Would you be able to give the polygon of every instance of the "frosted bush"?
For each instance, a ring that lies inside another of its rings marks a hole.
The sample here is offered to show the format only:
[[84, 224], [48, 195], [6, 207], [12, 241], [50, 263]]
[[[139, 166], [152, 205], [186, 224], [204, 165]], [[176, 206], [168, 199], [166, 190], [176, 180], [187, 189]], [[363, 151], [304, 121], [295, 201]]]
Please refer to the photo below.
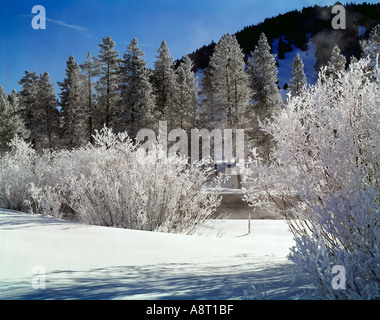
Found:
[[91, 171], [86, 175], [71, 174], [67, 176], [67, 184], [72, 193], [67, 202], [84, 222], [95, 224], [117, 227], [170, 232], [193, 233], [202, 222], [213, 214], [220, 203], [219, 190], [220, 182], [212, 189], [207, 187], [207, 181], [212, 173], [211, 169], [204, 168], [205, 163], [201, 162], [189, 165], [187, 160], [176, 155], [167, 156], [159, 146], [153, 146], [148, 153], [141, 149], [137, 149], [128, 138], [126, 134], [114, 135], [109, 129], [104, 129], [95, 138], [95, 146], [89, 146], [83, 153], [91, 151], [92, 156]]
[[109, 129], [104, 128], [94, 136], [95, 144], [73, 150], [47, 151], [37, 156], [30, 146], [21, 141], [15, 141], [11, 153], [7, 154], [3, 160], [4, 195], [2, 199], [2, 205], [8, 208], [45, 214], [61, 217], [66, 214], [75, 214], [85, 223], [116, 227], [192, 234], [208, 218], [214, 214], [221, 201], [220, 194], [221, 175], [210, 185], [210, 178], [213, 174], [212, 165], [206, 160], [189, 165], [188, 160], [175, 155], [167, 156], [159, 146], [155, 145], [147, 152], [133, 144], [126, 133], [115, 134]]
[[[366, 67], [368, 60], [361, 60], [342, 73], [338, 73], [335, 82], [325, 76], [325, 69], [321, 72], [319, 81], [299, 96], [290, 98], [285, 108], [271, 120], [265, 120], [261, 125], [262, 130], [273, 136], [276, 146], [271, 152], [271, 162], [263, 162], [254, 151], [243, 176], [243, 181], [246, 187], [245, 200], [254, 206], [275, 210], [286, 217], [290, 228], [296, 238], [296, 246], [291, 250], [290, 258], [301, 271], [308, 273], [317, 290], [317, 297], [337, 299], [335, 298], [371, 299], [380, 297], [379, 285], [380, 189], [380, 93], [378, 81], [373, 81]], [[343, 265], [347, 270], [346, 290], [333, 290], [331, 283], [333, 276], [330, 271], [334, 265]]]
[[29, 191], [30, 185], [33, 181], [35, 176], [34, 173], [34, 166], [35, 152], [31, 145], [16, 136], [9, 144], [10, 152], [6, 153], [1, 159], [1, 168], [2, 172], [1, 183], [1, 207], [8, 208], [14, 210], [27, 211], [30, 207], [30, 202], [31, 200]]

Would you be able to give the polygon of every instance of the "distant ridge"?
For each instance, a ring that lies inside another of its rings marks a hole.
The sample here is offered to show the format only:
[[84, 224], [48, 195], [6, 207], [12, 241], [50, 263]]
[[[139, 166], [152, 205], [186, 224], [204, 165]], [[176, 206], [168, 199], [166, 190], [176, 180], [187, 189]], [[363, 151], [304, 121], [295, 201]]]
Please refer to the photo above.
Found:
[[[265, 33], [270, 43], [279, 38], [279, 41], [276, 52], [278, 61], [284, 60], [286, 52], [290, 52], [297, 48], [303, 51], [308, 51], [308, 41], [311, 40], [316, 49], [315, 54], [316, 61], [315, 66], [305, 66], [308, 70], [312, 67], [317, 70], [329, 60], [332, 49], [337, 44], [349, 62], [351, 56], [360, 57], [360, 49], [359, 40], [368, 38], [369, 32], [375, 25], [380, 24], [380, 3], [376, 4], [350, 4], [345, 5], [346, 13], [346, 29], [334, 30], [331, 25], [331, 21], [334, 16], [331, 12], [332, 6], [314, 6], [292, 11], [267, 19], [256, 25], [247, 26], [235, 34], [240, 45], [247, 59], [257, 42], [261, 33]], [[189, 55], [194, 60], [194, 71], [207, 67], [215, 46], [215, 41], [198, 49]], [[215, 39], [216, 43], [220, 39]]]

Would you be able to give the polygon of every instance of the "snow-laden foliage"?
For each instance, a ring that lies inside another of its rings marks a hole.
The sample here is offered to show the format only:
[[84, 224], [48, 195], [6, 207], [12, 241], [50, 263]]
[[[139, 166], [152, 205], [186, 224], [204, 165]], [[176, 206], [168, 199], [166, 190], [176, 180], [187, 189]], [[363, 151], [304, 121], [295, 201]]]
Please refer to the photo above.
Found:
[[80, 67], [72, 55], [67, 59], [66, 76], [62, 82], [58, 82], [58, 84], [61, 88], [60, 98], [60, 102], [62, 113], [63, 140], [65, 145], [69, 148], [77, 147], [83, 145], [89, 141], [88, 117], [90, 113], [87, 109], [87, 92], [84, 85], [84, 77], [82, 76]]
[[330, 59], [327, 63], [326, 72], [326, 74], [334, 79], [335, 79], [339, 76], [337, 74], [342, 72], [345, 70], [346, 64], [346, 59], [344, 55], [341, 52], [340, 48], [337, 45], [333, 48]]
[[133, 38], [126, 51], [121, 61], [119, 74], [120, 80], [120, 90], [121, 98], [120, 102], [121, 116], [121, 131], [125, 131], [125, 127], [128, 127], [127, 131], [131, 137], [135, 137], [138, 131], [143, 128], [151, 127], [154, 121], [153, 112], [155, 108], [152, 84], [149, 82], [150, 72], [143, 57], [144, 53], [139, 47], [137, 39]]
[[[251, 96], [251, 92], [248, 86], [249, 82], [248, 76], [245, 72], [244, 54], [235, 36], [228, 33], [223, 35], [218, 43], [215, 47], [214, 53], [210, 59], [209, 74], [209, 79], [212, 90], [212, 98], [213, 104], [208, 106], [207, 103], [204, 107], [210, 107], [215, 110], [202, 110], [203, 113], [211, 113], [218, 117], [217, 125], [220, 127], [234, 128], [238, 128], [242, 126], [249, 110], [249, 101]], [[206, 97], [209, 89], [206, 86]]]
[[362, 50], [362, 56], [365, 57], [369, 56], [371, 65], [375, 65], [376, 63], [376, 58], [380, 53], [380, 26], [378, 23], [371, 31], [368, 39], [360, 41], [360, 45]]
[[190, 234], [215, 212], [220, 203], [220, 178], [212, 186], [209, 181], [213, 172], [207, 161], [200, 162], [189, 165], [188, 160], [175, 155], [167, 156], [159, 145], [155, 145], [147, 152], [133, 144], [126, 133], [115, 134], [109, 129], [104, 128], [94, 136], [95, 144], [71, 150], [47, 151], [38, 156], [30, 146], [19, 140], [13, 140], [11, 147], [11, 152], [5, 155], [2, 165], [3, 177], [2, 207], [58, 216], [68, 213], [75, 214], [85, 223], [116, 227]]
[[0, 158], [1, 162], [2, 175], [1, 184], [1, 207], [7, 208], [12, 210], [27, 211], [30, 203], [29, 189], [34, 177], [33, 167], [34, 167], [33, 161], [36, 153], [32, 147], [17, 136], [14, 137], [9, 144], [10, 151]]
[[1, 114], [0, 123], [0, 134], [1, 140], [0, 144], [2, 152], [6, 151], [11, 140], [15, 135], [25, 138], [25, 139], [29, 137], [30, 133], [26, 128], [25, 124], [22, 118], [19, 114], [21, 110], [19, 100], [19, 95], [14, 89], [9, 96], [5, 93], [4, 89], [0, 84], [0, 110]]
[[302, 59], [299, 54], [298, 52], [297, 54], [293, 61], [292, 66], [292, 75], [290, 81], [289, 90], [292, 96], [294, 96], [303, 91], [307, 85], [307, 81], [306, 76], [304, 72], [304, 64]]
[[115, 50], [116, 42], [109, 36], [102, 38], [102, 43], [99, 44], [99, 53], [96, 59], [96, 75], [99, 77], [95, 86], [97, 94], [97, 112], [100, 116], [101, 125], [104, 125], [108, 127], [116, 127], [120, 120], [118, 116], [117, 110], [120, 97], [118, 93], [119, 89], [119, 62], [120, 64], [119, 52]]
[[160, 47], [157, 52], [156, 59], [154, 63], [154, 69], [152, 75], [153, 90], [155, 97], [156, 113], [158, 114], [157, 118], [161, 120], [168, 121], [168, 126], [169, 130], [175, 129], [174, 124], [176, 105], [175, 97], [176, 85], [176, 74], [174, 68], [174, 59], [170, 55], [170, 50], [165, 40], [161, 42]]
[[255, 118], [251, 120], [249, 133], [251, 142], [251, 145], [256, 146], [257, 150], [261, 157], [268, 158], [269, 151], [272, 145], [270, 136], [263, 134], [259, 126], [259, 119], [271, 118], [274, 113], [281, 108], [282, 100], [277, 84], [278, 80], [277, 76], [278, 70], [276, 63], [275, 55], [271, 53], [271, 48], [264, 33], [262, 33], [256, 46], [253, 52], [251, 52], [251, 58], [248, 62], [246, 71], [249, 78], [249, 86], [252, 92], [252, 112], [250, 118]]
[[[271, 162], [263, 162], [254, 151], [243, 178], [246, 188], [245, 200], [252, 206], [264, 207], [270, 210], [276, 209], [281, 214], [285, 215], [296, 240], [296, 245], [291, 251], [290, 258], [302, 272], [308, 273], [317, 290], [317, 296], [330, 299], [371, 299], [380, 297], [380, 251], [379, 247], [380, 227], [380, 97], [379, 77], [375, 82], [366, 67], [368, 60], [362, 60], [350, 66], [348, 71], [338, 72], [336, 81], [326, 75], [326, 69], [322, 70], [317, 84], [306, 90], [301, 95], [290, 98], [285, 108], [276, 115], [272, 121], [267, 120], [261, 123], [262, 130], [273, 137], [277, 146], [271, 150]], [[332, 267], [336, 265], [344, 266], [346, 273], [345, 289], [335, 290], [332, 285], [333, 274]]]

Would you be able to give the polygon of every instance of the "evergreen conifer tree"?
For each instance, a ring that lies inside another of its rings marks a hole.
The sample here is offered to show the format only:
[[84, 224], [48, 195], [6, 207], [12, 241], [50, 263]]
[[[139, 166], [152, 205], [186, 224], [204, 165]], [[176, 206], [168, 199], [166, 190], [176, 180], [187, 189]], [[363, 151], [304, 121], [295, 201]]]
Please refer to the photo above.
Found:
[[1, 154], [8, 150], [8, 143], [17, 135], [20, 139], [25, 139], [29, 137], [29, 133], [22, 118], [18, 112], [18, 96], [16, 91], [13, 91], [11, 95], [8, 96], [2, 86], [0, 86], [0, 105], [1, 115], [0, 122]]
[[236, 128], [241, 126], [245, 117], [251, 93], [248, 84], [248, 78], [245, 72], [244, 54], [237, 41], [236, 37], [228, 33], [223, 35], [216, 47], [210, 61], [210, 79], [213, 97], [212, 113], [221, 120], [221, 125], [226, 126], [231, 129]]
[[[377, 24], [371, 31], [368, 40], [364, 40], [360, 41], [360, 45], [362, 49], [362, 55], [364, 58], [368, 56], [369, 55], [372, 67], [373, 66], [374, 66], [376, 62], [376, 57], [380, 55], [380, 24]], [[378, 59], [380, 60], [380, 56]]]
[[96, 84], [96, 88], [98, 96], [99, 111], [102, 117], [101, 126], [114, 127], [118, 126], [118, 119], [119, 113], [117, 108], [119, 105], [119, 101], [120, 97], [118, 84], [119, 80], [118, 78], [119, 72], [119, 52], [115, 50], [115, 43], [110, 36], [103, 37], [102, 43], [99, 44], [100, 49], [97, 60], [96, 58], [98, 69], [98, 80]]
[[[26, 128], [30, 133], [33, 131], [32, 126], [34, 114], [34, 110], [36, 109], [37, 99], [37, 88], [38, 76], [36, 72], [25, 71], [25, 75], [20, 79], [19, 83], [22, 87], [19, 93], [19, 102], [20, 106], [18, 111], [25, 124]], [[33, 138], [30, 134], [29, 140], [34, 146], [35, 142]]]
[[32, 140], [37, 151], [40, 152], [44, 149], [51, 149], [58, 146], [59, 122], [59, 112], [57, 108], [58, 103], [54, 87], [47, 72], [40, 75], [37, 82], [37, 98], [36, 107], [33, 113], [32, 125], [31, 132]]
[[121, 62], [120, 71], [120, 83], [122, 112], [121, 115], [123, 125], [128, 128], [128, 133], [133, 137], [135, 137], [138, 131], [143, 128], [151, 127], [154, 123], [154, 110], [155, 108], [153, 90], [150, 81], [150, 72], [143, 57], [144, 55], [143, 51], [139, 48], [137, 39], [133, 38], [126, 51]]
[[71, 54], [67, 62], [66, 75], [64, 81], [57, 84], [61, 87], [60, 100], [61, 109], [63, 117], [63, 136], [67, 147], [70, 148], [78, 147], [89, 141], [88, 130], [88, 122], [86, 121], [88, 116], [87, 104], [86, 103], [83, 77], [78, 64]]
[[95, 95], [93, 91], [94, 85], [93, 81], [97, 73], [97, 61], [91, 54], [89, 50], [86, 57], [86, 61], [80, 65], [80, 67], [84, 75], [84, 87], [86, 100], [86, 104], [88, 127], [87, 125], [88, 131], [88, 138], [87, 140], [93, 143], [93, 136], [96, 122], [95, 121]]
[[186, 55], [179, 67], [177, 76], [176, 81], [176, 89], [175, 100], [177, 111], [177, 116], [175, 120], [175, 128], [181, 128], [187, 130], [194, 128], [195, 121], [195, 117], [198, 105], [198, 87], [192, 70], [193, 66], [193, 61]]
[[337, 78], [337, 73], [342, 72], [345, 70], [346, 62], [347, 62], [345, 57], [341, 52], [338, 46], [334, 46], [334, 47], [332, 51], [330, 60], [327, 63], [327, 70], [326, 75], [335, 79]]
[[278, 70], [276, 63], [275, 55], [271, 54], [271, 48], [264, 33], [261, 33], [258, 43], [253, 52], [251, 52], [251, 58], [248, 63], [247, 70], [250, 80], [250, 85], [253, 94], [252, 98], [255, 104], [255, 108], [257, 116], [268, 116], [272, 114], [274, 110], [278, 109], [282, 103], [282, 101], [277, 84], [278, 80], [277, 78]]
[[214, 95], [214, 90], [212, 86], [211, 76], [212, 72], [211, 71], [212, 67], [210, 65], [203, 70], [202, 88], [200, 94], [201, 100], [199, 109], [198, 114], [199, 112], [198, 119], [198, 127], [207, 129], [211, 130], [216, 127], [221, 117], [215, 105], [214, 100], [215, 102]]
[[292, 96], [295, 96], [300, 94], [305, 88], [307, 84], [306, 75], [305, 77], [304, 68], [304, 64], [301, 57], [300, 56], [298, 52], [292, 64], [292, 75], [290, 81], [289, 89]]
[[168, 47], [165, 41], [162, 42], [157, 54], [157, 59], [154, 63], [153, 80], [153, 84], [156, 101], [156, 108], [158, 116], [161, 120], [165, 120], [168, 121], [168, 130], [173, 129], [176, 108], [175, 103], [175, 95], [176, 77], [175, 73], [174, 68], [173, 58], [170, 57], [170, 52]]
[[259, 153], [263, 159], [267, 159], [272, 145], [270, 136], [263, 133], [259, 128], [257, 118], [258, 118], [262, 121], [266, 118], [270, 118], [282, 106], [282, 99], [277, 85], [278, 79], [277, 80], [278, 69], [276, 63], [275, 55], [271, 54], [271, 48], [264, 33], [262, 33], [256, 46], [253, 52], [251, 52], [251, 58], [248, 63], [247, 70], [249, 77], [250, 86], [252, 91], [253, 108], [251, 113], [252, 125], [251, 124], [252, 131], [250, 134], [250, 139], [257, 148]]

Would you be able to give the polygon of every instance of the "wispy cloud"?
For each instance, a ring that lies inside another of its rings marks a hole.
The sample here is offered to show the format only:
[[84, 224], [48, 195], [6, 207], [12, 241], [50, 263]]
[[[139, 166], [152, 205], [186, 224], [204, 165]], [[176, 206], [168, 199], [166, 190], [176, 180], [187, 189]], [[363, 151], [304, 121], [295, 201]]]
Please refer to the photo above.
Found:
[[46, 17], [46, 21], [62, 26], [68, 28], [78, 31], [85, 31], [86, 29], [84, 27], [76, 25], [69, 24], [65, 22], [58, 20], [47, 18]]
[[[45, 19], [45, 21], [53, 23], [57, 25], [72, 29], [76, 31], [82, 31], [80, 32], [86, 31], [86, 28], [83, 27], [78, 25], [69, 24], [63, 21], [53, 19], [49, 18], [40, 17], [41, 20]], [[22, 15], [22, 17], [25, 17], [32, 18], [36, 16], [32, 15]]]

